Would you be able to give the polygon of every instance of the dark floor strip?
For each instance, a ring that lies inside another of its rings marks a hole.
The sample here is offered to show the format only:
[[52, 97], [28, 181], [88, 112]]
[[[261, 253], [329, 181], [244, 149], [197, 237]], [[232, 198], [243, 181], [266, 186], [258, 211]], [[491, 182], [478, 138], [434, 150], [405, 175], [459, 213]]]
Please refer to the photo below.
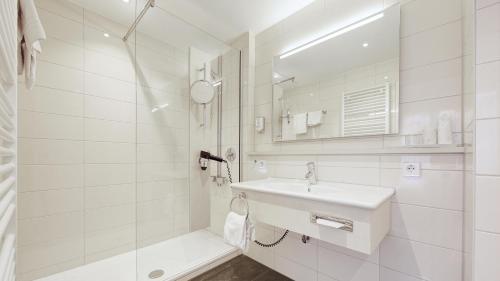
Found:
[[191, 281], [255, 281], [293, 281], [293, 280], [243, 255], [241, 255], [214, 268], [195, 278], [191, 279]]

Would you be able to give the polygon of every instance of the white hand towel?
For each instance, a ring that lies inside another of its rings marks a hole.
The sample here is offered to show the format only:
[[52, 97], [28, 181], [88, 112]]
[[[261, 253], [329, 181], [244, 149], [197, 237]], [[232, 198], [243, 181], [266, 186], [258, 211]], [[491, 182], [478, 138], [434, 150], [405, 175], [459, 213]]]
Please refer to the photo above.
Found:
[[310, 127], [320, 125], [322, 122], [323, 115], [323, 111], [321, 109], [320, 111], [308, 112], [307, 117], [307, 125]]
[[42, 52], [41, 41], [46, 39], [46, 35], [38, 15], [36, 7], [33, 0], [19, 0], [18, 38], [18, 49], [19, 47], [18, 56], [21, 55], [18, 59], [19, 60], [18, 69], [18, 74], [22, 74], [23, 70], [25, 73], [26, 81], [25, 81], [27, 89], [31, 89], [35, 83], [36, 77], [37, 55]]
[[224, 227], [224, 240], [229, 244], [244, 250], [246, 249], [248, 245], [247, 241], [248, 237], [247, 218], [245, 215], [240, 215], [234, 212], [229, 212], [229, 214], [227, 215]]
[[293, 117], [294, 130], [295, 134], [303, 134], [307, 133], [307, 113], [302, 113], [298, 114], [295, 114]]
[[247, 218], [246, 223], [246, 233], [245, 242], [245, 246], [243, 249], [243, 251], [248, 251], [248, 250], [250, 246], [251, 242], [255, 241], [255, 227], [253, 223]]
[[439, 114], [438, 129], [438, 143], [441, 144], [452, 144], [453, 142], [451, 114], [448, 112], [442, 112]]
[[282, 124], [282, 140], [294, 140], [297, 138], [295, 134], [294, 125], [291, 121], [290, 123], [287, 121], [288, 117], [287, 119], [283, 119]]

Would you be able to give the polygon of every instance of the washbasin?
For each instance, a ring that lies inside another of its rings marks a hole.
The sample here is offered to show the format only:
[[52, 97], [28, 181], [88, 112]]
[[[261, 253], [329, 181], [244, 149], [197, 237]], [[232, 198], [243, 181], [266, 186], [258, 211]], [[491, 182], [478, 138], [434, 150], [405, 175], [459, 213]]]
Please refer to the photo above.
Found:
[[306, 180], [301, 180], [274, 178], [236, 183], [230, 185], [234, 190], [258, 192], [274, 194], [316, 201], [353, 206], [369, 209], [375, 209], [388, 200], [394, 193], [393, 188], [386, 188], [360, 185], [340, 183], [323, 182], [319, 182], [313, 185], [309, 185]]
[[[247, 201], [249, 206], [249, 216], [256, 221], [289, 230], [366, 254], [371, 254], [390, 230], [390, 200], [394, 193], [393, 188], [340, 183], [325, 182], [319, 181], [315, 184], [310, 184], [309, 181], [279, 178], [268, 178], [266, 179], [236, 183], [230, 184], [234, 195]], [[242, 194], [246, 196], [237, 196]]]

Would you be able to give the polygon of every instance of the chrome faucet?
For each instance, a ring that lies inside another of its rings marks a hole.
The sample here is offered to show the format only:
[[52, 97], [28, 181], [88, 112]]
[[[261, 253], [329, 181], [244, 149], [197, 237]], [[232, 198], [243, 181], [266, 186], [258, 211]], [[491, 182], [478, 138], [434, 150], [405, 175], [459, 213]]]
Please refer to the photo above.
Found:
[[315, 163], [313, 162], [308, 162], [307, 165], [306, 163], [308, 171], [305, 175], [305, 179], [309, 180], [308, 181], [308, 186], [317, 184], [318, 179], [317, 176], [315, 165]]

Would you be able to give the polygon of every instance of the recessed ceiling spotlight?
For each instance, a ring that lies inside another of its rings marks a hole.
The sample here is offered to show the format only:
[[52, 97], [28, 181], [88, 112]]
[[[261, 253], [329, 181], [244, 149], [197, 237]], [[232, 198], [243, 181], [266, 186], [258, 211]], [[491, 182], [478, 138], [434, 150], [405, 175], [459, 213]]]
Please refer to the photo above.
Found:
[[384, 76], [384, 80], [388, 80], [389, 77], [388, 76]]
[[125, 3], [129, 3], [130, 0], [121, 0]]
[[103, 36], [107, 38], [111, 36], [107, 33], [104, 33]]
[[365, 48], [369, 46], [369, 44], [365, 42], [366, 43], [364, 43], [361, 45]]

